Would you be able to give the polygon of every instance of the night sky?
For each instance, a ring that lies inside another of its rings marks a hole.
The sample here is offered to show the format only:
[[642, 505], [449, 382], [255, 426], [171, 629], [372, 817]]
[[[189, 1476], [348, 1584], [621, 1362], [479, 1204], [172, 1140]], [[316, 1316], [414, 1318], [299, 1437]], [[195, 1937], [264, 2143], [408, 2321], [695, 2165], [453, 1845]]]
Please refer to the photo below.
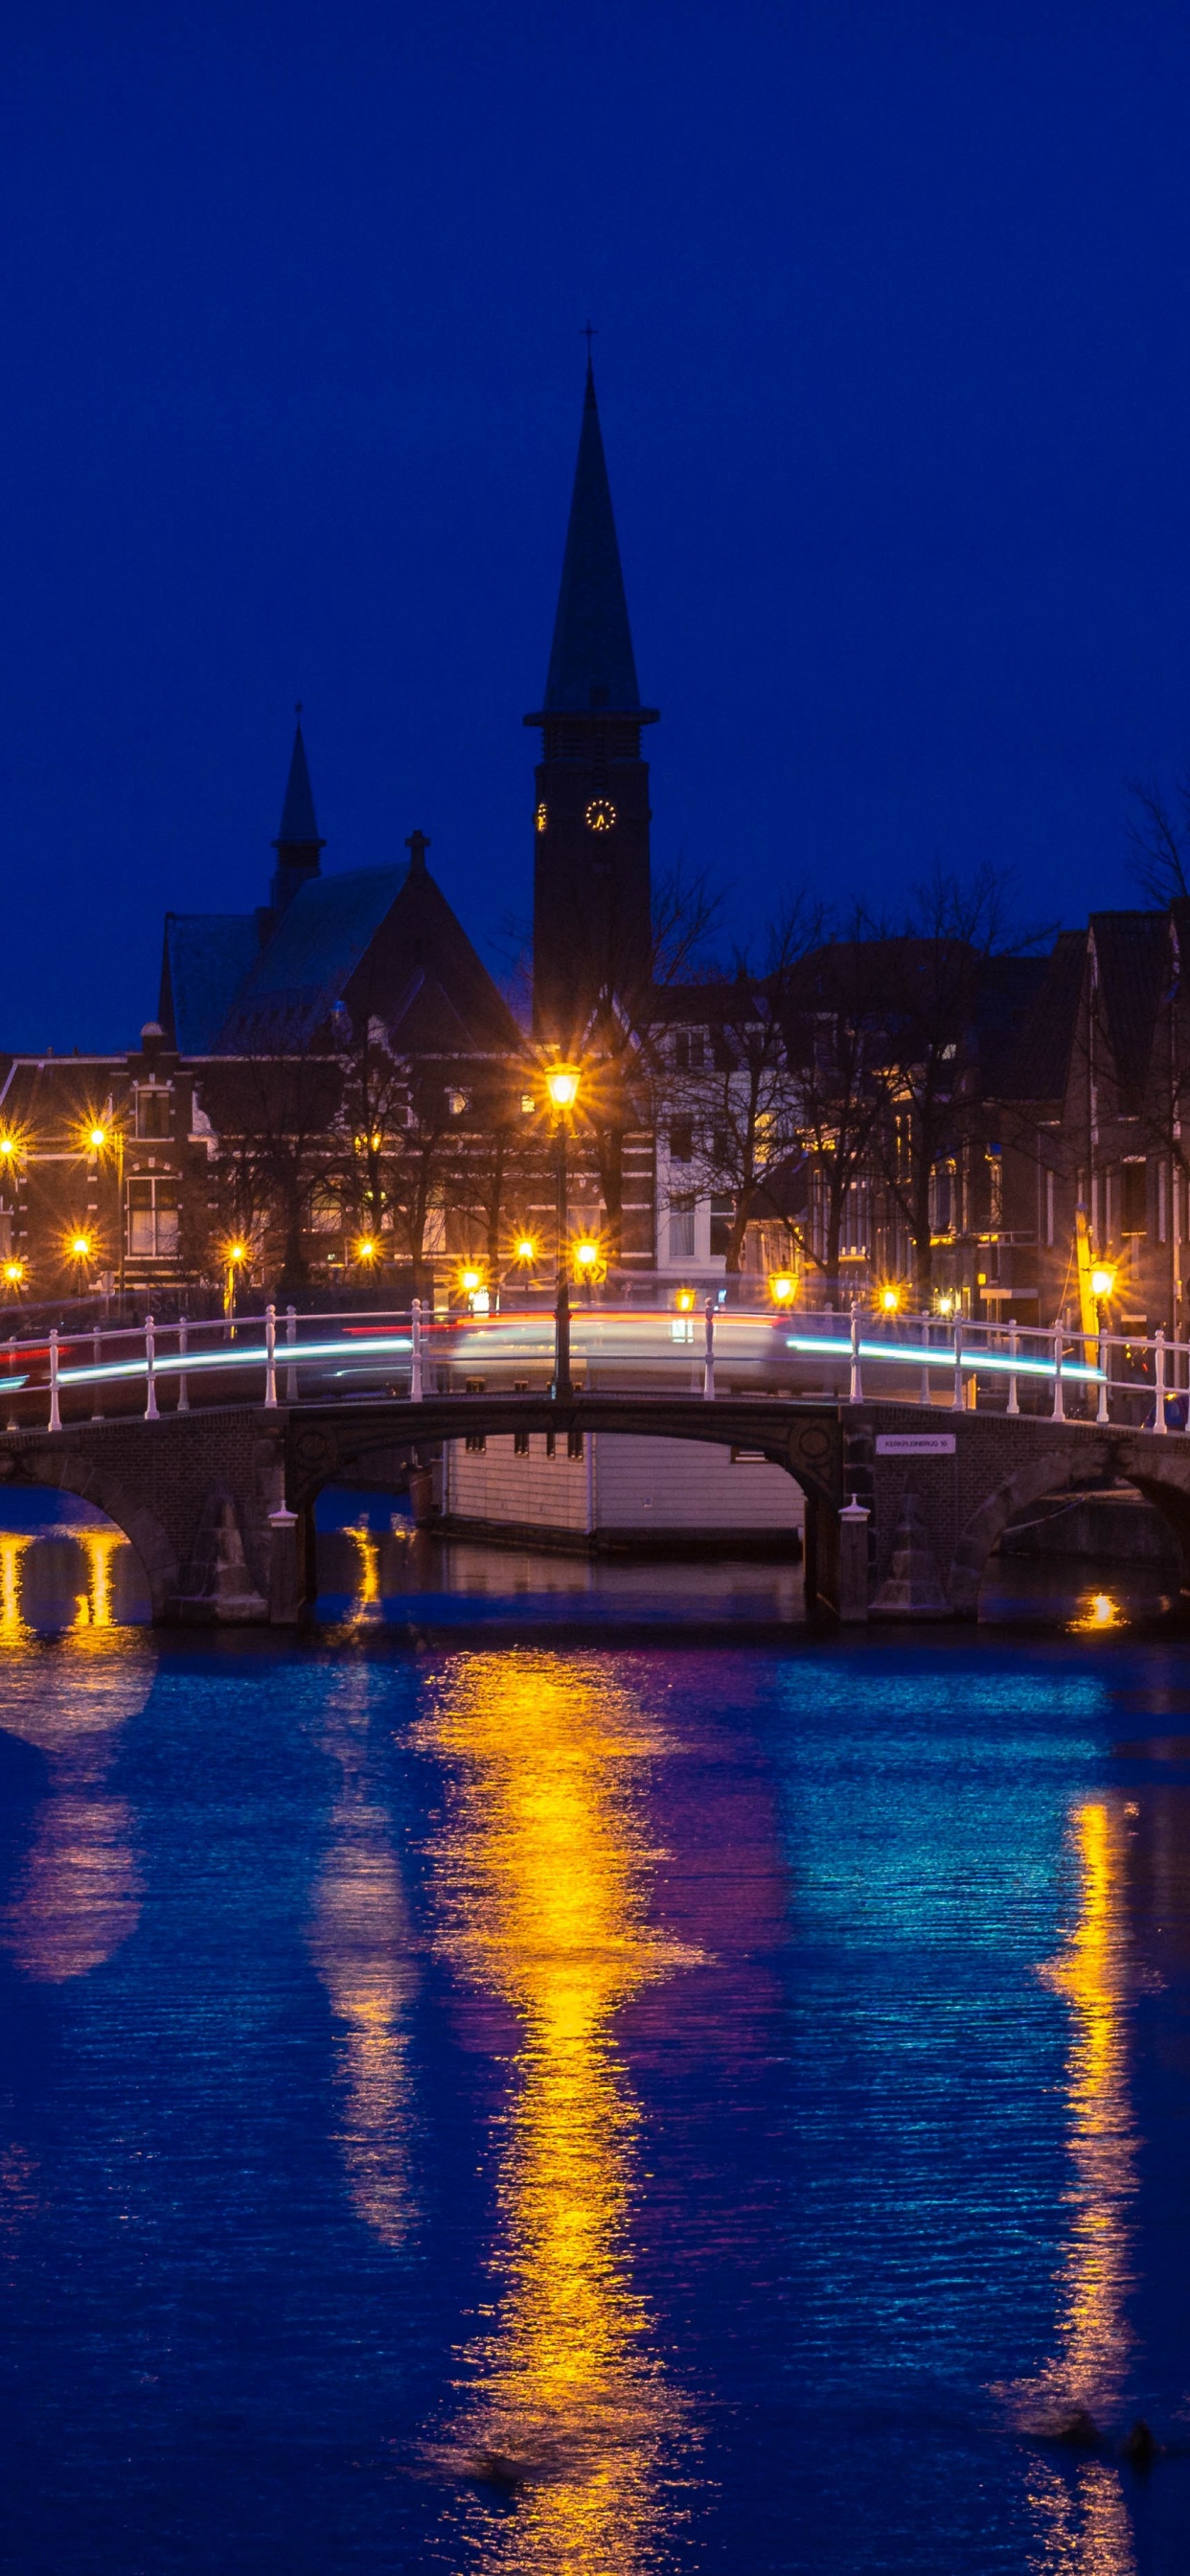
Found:
[[543, 687], [579, 420], [588, 312], [643, 695], [664, 717], [650, 737], [656, 862], [701, 864], [730, 884], [729, 934], [742, 936], [795, 880], [886, 904], [932, 865], [1015, 869], [1028, 911], [1079, 920], [1089, 905], [1128, 902], [1125, 780], [1190, 769], [1189, 11], [1125, 5], [749, 5], [749, 0], [454, 0], [54, 6], [10, 4], [0, 20], [2, 439], [0, 1046], [127, 1044], [156, 1005], [161, 913], [263, 902], [299, 696], [329, 868], [392, 862], [415, 824], [433, 836], [429, 863], [491, 964], [504, 920], [530, 911], [533, 736], [520, 723]]

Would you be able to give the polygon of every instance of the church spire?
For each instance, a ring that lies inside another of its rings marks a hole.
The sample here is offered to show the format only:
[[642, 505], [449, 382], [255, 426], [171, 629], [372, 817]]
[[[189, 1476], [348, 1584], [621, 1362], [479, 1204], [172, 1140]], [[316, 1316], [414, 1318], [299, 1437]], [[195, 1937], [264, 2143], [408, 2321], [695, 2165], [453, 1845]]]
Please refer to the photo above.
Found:
[[279, 832], [273, 845], [278, 855], [272, 885], [272, 902], [275, 913], [283, 911], [303, 884], [320, 873], [320, 853], [326, 842], [319, 833], [301, 725], [302, 706], [297, 702], [295, 734]]
[[595, 710], [636, 711], [641, 705], [588, 340], [587, 372], [582, 422], [566, 544], [544, 702], [546, 714], [584, 714]]

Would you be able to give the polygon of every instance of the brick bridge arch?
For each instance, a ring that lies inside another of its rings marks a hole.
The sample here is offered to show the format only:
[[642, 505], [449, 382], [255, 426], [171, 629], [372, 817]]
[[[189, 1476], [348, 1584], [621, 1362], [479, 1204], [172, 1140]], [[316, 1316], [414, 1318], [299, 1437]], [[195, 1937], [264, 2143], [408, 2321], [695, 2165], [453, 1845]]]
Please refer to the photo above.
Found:
[[154, 1622], [161, 1619], [178, 1591], [180, 1571], [177, 1553], [157, 1515], [100, 1459], [79, 1445], [44, 1450], [30, 1445], [0, 1455], [0, 1494], [4, 1485], [64, 1491], [95, 1506], [122, 1532], [138, 1556], [148, 1584]]
[[1142, 1441], [1117, 1438], [1098, 1440], [1072, 1452], [1069, 1442], [1043, 1450], [995, 1487], [968, 1519], [953, 1553], [947, 1592], [958, 1614], [975, 1615], [986, 1564], [1003, 1531], [1017, 1514], [1049, 1496], [1080, 1489], [1097, 1480], [1120, 1479], [1134, 1488], [1157, 1512], [1175, 1540], [1181, 1558], [1184, 1589], [1190, 1590], [1190, 1442], [1171, 1434], [1165, 1443], [1145, 1434]]

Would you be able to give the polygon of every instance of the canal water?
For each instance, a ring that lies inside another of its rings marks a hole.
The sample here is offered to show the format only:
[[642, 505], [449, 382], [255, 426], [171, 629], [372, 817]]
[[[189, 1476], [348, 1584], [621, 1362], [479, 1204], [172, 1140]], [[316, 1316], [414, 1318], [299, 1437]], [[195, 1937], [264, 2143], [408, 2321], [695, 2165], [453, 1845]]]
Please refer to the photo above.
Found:
[[[1190, 2553], [1190, 1646], [1130, 1629], [1126, 1602], [1092, 1588], [1061, 1639], [1005, 1632], [825, 1644], [803, 1629], [776, 1646], [742, 1632], [691, 1648], [677, 1618], [645, 1648], [551, 1626], [547, 1593], [521, 1592], [525, 1636], [507, 1641], [508, 1590], [444, 1647], [385, 1624], [385, 1559], [333, 1597], [316, 1640], [165, 1640], [127, 1623], [136, 1588], [81, 1514], [56, 1522], [58, 1621], [29, 1529], [0, 1539], [0, 2565], [41, 2576], [198, 2576], [266, 2566], [309, 2576], [627, 2576], [814, 2571], [814, 2576], [1180, 2576]], [[1152, 2429], [1151, 2458], [1124, 2455], [1138, 2417]]]

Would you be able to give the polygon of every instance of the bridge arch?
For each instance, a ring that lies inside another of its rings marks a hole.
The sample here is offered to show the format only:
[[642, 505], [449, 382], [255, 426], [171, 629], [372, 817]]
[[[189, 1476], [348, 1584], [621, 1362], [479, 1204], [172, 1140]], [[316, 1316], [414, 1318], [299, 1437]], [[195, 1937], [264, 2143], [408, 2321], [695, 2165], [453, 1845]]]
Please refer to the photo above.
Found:
[[154, 1623], [164, 1616], [167, 1603], [179, 1590], [179, 1567], [176, 1553], [158, 1518], [119, 1478], [76, 1446], [42, 1451], [31, 1444], [16, 1452], [0, 1452], [0, 1511], [4, 1488], [36, 1487], [66, 1492], [93, 1505], [117, 1526], [136, 1552], [148, 1583]]
[[1175, 1541], [1181, 1559], [1184, 1589], [1190, 1589], [1190, 1442], [1184, 1460], [1177, 1450], [1168, 1457], [1150, 1434], [1141, 1448], [1137, 1442], [1112, 1442], [1106, 1458], [1101, 1453], [1084, 1460], [1067, 1448], [1043, 1451], [998, 1485], [970, 1517], [955, 1548], [947, 1589], [953, 1608], [961, 1615], [975, 1616], [987, 1562], [1005, 1529], [1017, 1514], [1049, 1496], [1087, 1486], [1087, 1469], [1108, 1467], [1113, 1476], [1133, 1487], [1157, 1512]]

